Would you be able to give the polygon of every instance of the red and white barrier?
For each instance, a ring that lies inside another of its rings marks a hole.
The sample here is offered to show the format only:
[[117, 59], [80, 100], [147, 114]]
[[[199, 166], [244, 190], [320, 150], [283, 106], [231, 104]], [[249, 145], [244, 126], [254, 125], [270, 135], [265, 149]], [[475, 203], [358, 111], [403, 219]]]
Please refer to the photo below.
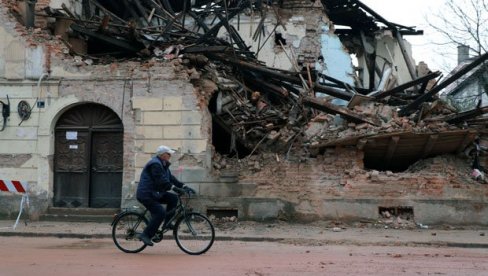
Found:
[[20, 205], [19, 213], [16, 220], [15, 224], [13, 225], [13, 229], [15, 229], [16, 228], [23, 210], [24, 208], [24, 202], [28, 208], [29, 206], [29, 199], [27, 191], [28, 191], [28, 184], [26, 181], [10, 180], [1, 180], [0, 178], [0, 191], [6, 192], [19, 193], [23, 194], [22, 197]]
[[11, 192], [24, 193], [28, 190], [28, 186], [27, 182], [23, 181], [9, 180], [1, 180], [0, 178], [0, 191]]

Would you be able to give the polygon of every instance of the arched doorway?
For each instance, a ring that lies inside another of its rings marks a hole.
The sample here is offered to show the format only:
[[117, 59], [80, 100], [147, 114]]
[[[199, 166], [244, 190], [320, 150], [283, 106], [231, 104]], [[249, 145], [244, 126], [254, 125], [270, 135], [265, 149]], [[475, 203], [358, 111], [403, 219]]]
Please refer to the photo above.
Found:
[[55, 128], [54, 182], [54, 194], [53, 203], [54, 207], [111, 208], [120, 208], [123, 164], [123, 125], [117, 114], [103, 105], [91, 103], [87, 103], [73, 107], [65, 112], [59, 119]]

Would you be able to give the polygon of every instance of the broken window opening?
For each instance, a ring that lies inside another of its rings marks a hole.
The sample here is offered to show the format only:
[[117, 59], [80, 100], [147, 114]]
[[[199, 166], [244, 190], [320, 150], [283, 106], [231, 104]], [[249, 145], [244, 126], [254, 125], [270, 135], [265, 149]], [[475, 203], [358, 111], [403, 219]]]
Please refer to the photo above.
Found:
[[217, 153], [231, 157], [244, 158], [249, 155], [251, 151], [238, 142], [235, 142], [235, 147], [232, 142], [233, 138], [221, 125], [215, 122], [215, 118], [212, 121], [212, 142], [215, 149]]
[[378, 207], [378, 213], [380, 218], [386, 218], [388, 219], [394, 217], [400, 218], [406, 220], [413, 221], [414, 219], [414, 211], [412, 206], [402, 206], [384, 207], [380, 207], [382, 206]]
[[276, 46], [285, 45], [287, 45], [286, 40], [281, 33], [276, 32], [275, 35], [275, 42]]
[[239, 213], [237, 209], [229, 208], [208, 208], [207, 211], [207, 216], [210, 217], [214, 217], [218, 219], [230, 218], [234, 218], [237, 219], [238, 217], [238, 213]]
[[101, 40], [91, 38], [87, 40], [86, 49], [87, 50], [86, 54], [95, 57], [108, 56], [118, 58], [124, 58], [137, 57], [136, 53], [113, 45], [114, 44], [107, 43]]
[[215, 93], [212, 97], [209, 102], [209, 110], [212, 115], [212, 143], [217, 153], [231, 157], [244, 158], [250, 154], [252, 150], [250, 150], [240, 143], [226, 123], [223, 121], [217, 113], [217, 103], [220, 93]]
[[386, 171], [390, 171], [395, 173], [402, 172], [406, 171], [409, 167], [422, 159], [413, 159], [391, 158], [397, 160], [390, 160], [390, 162], [385, 162], [384, 158], [378, 158], [375, 156], [368, 156], [366, 152], [363, 160], [365, 169], [368, 170]]

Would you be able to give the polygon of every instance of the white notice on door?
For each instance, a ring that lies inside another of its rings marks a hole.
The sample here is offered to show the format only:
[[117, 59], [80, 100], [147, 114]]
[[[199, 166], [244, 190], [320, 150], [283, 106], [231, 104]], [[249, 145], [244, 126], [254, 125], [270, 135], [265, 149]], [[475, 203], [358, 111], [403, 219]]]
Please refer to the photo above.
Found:
[[78, 145], [69, 145], [69, 149], [78, 149]]
[[66, 139], [69, 140], [77, 140], [77, 131], [67, 131], [66, 134]]

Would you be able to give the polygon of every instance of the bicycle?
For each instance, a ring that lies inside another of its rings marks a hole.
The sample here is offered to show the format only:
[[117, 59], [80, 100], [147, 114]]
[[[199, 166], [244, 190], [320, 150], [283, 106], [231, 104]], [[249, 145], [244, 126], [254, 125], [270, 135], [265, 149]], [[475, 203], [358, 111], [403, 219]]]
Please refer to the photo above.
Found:
[[[215, 237], [215, 232], [214, 227], [210, 220], [204, 215], [193, 211], [188, 204], [193, 195], [182, 188], [173, 187], [173, 191], [178, 195], [178, 202], [177, 207], [170, 211], [168, 215], [174, 214], [173, 218], [165, 225], [170, 225], [174, 222], [173, 236], [179, 248], [186, 253], [192, 255], [199, 255], [208, 251], [213, 244]], [[115, 244], [120, 250], [126, 253], [138, 253], [145, 249], [147, 245], [140, 241], [137, 237], [148, 224], [148, 217], [149, 211], [146, 209], [142, 212], [135, 210], [126, 210], [116, 215], [112, 223], [112, 237]], [[154, 243], [160, 242], [163, 238], [163, 234], [171, 230], [163, 225], [152, 239]]]

